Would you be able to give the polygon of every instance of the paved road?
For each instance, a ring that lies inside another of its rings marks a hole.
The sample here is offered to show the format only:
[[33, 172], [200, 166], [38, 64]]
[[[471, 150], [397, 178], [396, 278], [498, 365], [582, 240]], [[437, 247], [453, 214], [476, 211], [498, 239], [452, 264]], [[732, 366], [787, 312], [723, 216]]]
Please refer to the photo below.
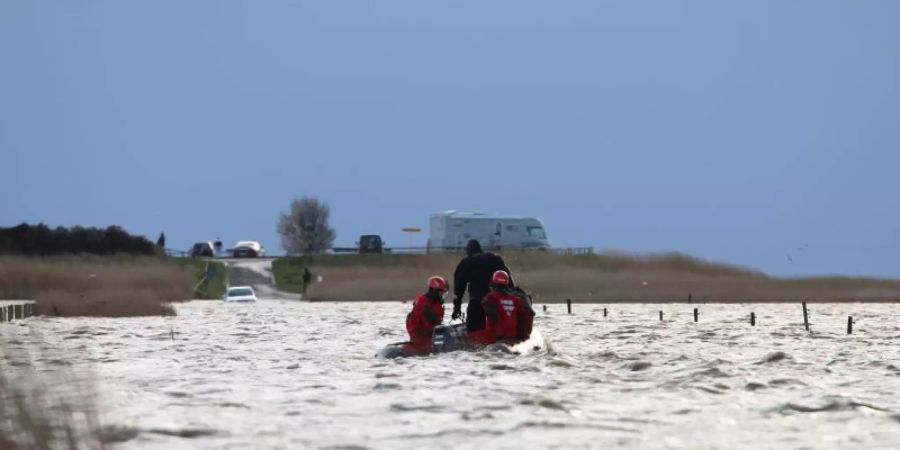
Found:
[[298, 300], [302, 300], [302, 295], [279, 291], [275, 286], [274, 280], [272, 276], [272, 259], [254, 259], [250, 260], [230, 260], [225, 262], [229, 267], [229, 284], [232, 286], [252, 286], [260, 299]]

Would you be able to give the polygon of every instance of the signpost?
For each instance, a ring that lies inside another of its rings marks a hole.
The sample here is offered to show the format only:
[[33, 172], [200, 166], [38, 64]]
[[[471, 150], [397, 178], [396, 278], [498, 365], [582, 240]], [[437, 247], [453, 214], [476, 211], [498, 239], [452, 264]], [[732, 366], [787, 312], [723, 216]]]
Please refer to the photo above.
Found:
[[411, 253], [414, 247], [414, 237], [416, 233], [420, 233], [422, 230], [421, 228], [413, 227], [405, 227], [401, 231], [409, 234], [409, 252]]

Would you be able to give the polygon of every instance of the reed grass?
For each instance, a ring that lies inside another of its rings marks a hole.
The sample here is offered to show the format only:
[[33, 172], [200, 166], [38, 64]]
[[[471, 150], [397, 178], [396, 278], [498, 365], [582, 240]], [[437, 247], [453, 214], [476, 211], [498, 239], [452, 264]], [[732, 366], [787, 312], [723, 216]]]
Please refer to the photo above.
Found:
[[[779, 278], [750, 269], [707, 261], [679, 254], [636, 255], [623, 253], [607, 253], [591, 255], [560, 255], [532, 252], [503, 254], [516, 280], [540, 302], [564, 302], [567, 298], [577, 302], [605, 303], [626, 302], [687, 302], [689, 294], [693, 302], [782, 302], [805, 301], [837, 302], [846, 301], [900, 301], [900, 280], [836, 277]], [[308, 293], [310, 300], [365, 300], [390, 301], [410, 299], [423, 290], [425, 281], [431, 275], [442, 275], [453, 284], [453, 272], [462, 255], [456, 254], [434, 254], [430, 255], [370, 255], [317, 257], [311, 269], [325, 280], [311, 286]]]
[[191, 299], [190, 276], [186, 270], [160, 257], [103, 257], [72, 256], [50, 258], [0, 257], [0, 298], [36, 300], [39, 314], [62, 316], [101, 316], [108, 317], [174, 315], [174, 310], [170, 304]]
[[0, 373], [0, 449], [7, 450], [104, 449], [105, 445], [98, 419], [98, 412], [93, 402], [94, 396], [92, 378], [76, 377], [74, 371], [58, 367], [50, 371], [36, 369], [34, 357], [22, 349], [16, 349], [12, 355], [7, 345], [0, 350], [0, 363], [4, 368]]

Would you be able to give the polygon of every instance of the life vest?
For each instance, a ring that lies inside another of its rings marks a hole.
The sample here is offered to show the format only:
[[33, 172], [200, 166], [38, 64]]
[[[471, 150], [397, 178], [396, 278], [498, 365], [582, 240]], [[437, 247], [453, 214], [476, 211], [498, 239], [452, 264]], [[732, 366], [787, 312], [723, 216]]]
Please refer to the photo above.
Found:
[[423, 293], [414, 301], [412, 311], [407, 315], [406, 326], [410, 339], [410, 346], [421, 352], [430, 352], [432, 347], [432, 336], [434, 327], [443, 321], [444, 311], [442, 304], [429, 298]]
[[532, 330], [534, 313], [527, 300], [517, 295], [495, 291], [488, 294], [482, 302], [487, 318], [486, 334], [490, 337], [478, 337], [483, 342], [488, 340], [499, 341], [521, 341], [529, 338]]

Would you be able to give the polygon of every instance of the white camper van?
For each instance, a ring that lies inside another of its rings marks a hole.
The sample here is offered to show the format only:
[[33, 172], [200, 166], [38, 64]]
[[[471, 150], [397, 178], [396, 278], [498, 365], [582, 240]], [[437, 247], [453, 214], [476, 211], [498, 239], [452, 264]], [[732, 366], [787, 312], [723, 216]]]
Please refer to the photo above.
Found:
[[550, 247], [542, 220], [535, 218], [491, 215], [483, 213], [472, 213], [452, 211], [441, 213], [432, 214], [430, 218], [430, 236], [428, 242], [429, 249], [435, 251], [464, 248], [469, 239], [477, 239], [485, 249], [549, 249]]

